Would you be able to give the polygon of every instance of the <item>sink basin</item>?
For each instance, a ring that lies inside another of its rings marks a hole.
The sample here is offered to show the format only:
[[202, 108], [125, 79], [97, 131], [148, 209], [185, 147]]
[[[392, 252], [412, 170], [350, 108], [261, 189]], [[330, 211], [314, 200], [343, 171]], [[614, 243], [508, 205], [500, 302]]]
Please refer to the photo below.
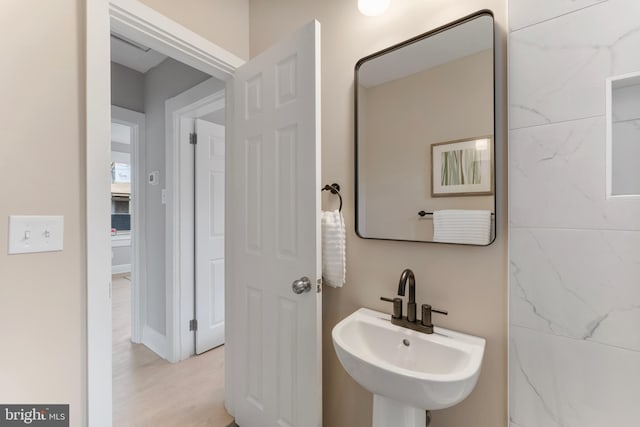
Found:
[[[337, 356], [347, 373], [362, 386], [374, 394], [374, 426], [425, 426], [425, 410], [443, 409], [459, 403], [469, 395], [477, 383], [485, 347], [485, 339], [442, 328], [434, 327], [434, 334], [426, 334], [391, 324], [390, 315], [365, 308], [361, 308], [344, 319], [333, 328], [332, 336]], [[400, 422], [398, 417], [403, 417], [407, 422]], [[388, 419], [388, 422], [382, 421], [376, 424], [381, 419]]]

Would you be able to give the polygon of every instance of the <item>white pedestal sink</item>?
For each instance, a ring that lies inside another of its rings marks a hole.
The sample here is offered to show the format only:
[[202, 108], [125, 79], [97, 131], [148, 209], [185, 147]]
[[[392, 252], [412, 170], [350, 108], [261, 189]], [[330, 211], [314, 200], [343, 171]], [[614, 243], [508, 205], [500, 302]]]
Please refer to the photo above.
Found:
[[471, 392], [477, 383], [485, 347], [485, 339], [437, 327], [432, 334], [426, 334], [391, 324], [390, 315], [361, 307], [334, 327], [332, 334], [335, 350], [343, 367], [355, 381], [374, 394], [373, 427], [424, 427], [426, 423], [426, 411], [447, 408], [464, 400]]

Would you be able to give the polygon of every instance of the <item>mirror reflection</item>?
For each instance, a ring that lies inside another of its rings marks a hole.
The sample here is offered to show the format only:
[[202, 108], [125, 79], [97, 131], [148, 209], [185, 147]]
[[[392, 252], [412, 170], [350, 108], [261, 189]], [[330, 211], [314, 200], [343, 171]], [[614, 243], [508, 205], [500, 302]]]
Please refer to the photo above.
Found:
[[488, 245], [495, 239], [494, 104], [494, 51], [493, 17], [490, 12], [483, 11], [446, 26], [361, 59], [356, 66], [356, 232], [364, 238]]

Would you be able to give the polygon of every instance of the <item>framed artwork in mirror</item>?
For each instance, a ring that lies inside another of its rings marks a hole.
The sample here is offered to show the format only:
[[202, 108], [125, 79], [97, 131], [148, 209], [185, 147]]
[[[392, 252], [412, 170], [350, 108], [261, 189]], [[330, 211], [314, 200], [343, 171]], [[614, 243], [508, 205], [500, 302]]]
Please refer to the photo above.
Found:
[[493, 139], [490, 135], [472, 138], [431, 144], [431, 197], [484, 196], [493, 194]]

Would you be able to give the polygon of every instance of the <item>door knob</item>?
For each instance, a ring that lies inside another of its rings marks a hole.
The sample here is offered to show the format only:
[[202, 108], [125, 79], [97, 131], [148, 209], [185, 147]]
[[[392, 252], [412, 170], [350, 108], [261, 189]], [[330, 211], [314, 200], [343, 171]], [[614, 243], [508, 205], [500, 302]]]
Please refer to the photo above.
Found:
[[311, 288], [311, 283], [309, 278], [307, 277], [302, 277], [299, 279], [295, 280], [292, 284], [292, 289], [295, 294], [301, 294], [305, 292], [309, 292]]

